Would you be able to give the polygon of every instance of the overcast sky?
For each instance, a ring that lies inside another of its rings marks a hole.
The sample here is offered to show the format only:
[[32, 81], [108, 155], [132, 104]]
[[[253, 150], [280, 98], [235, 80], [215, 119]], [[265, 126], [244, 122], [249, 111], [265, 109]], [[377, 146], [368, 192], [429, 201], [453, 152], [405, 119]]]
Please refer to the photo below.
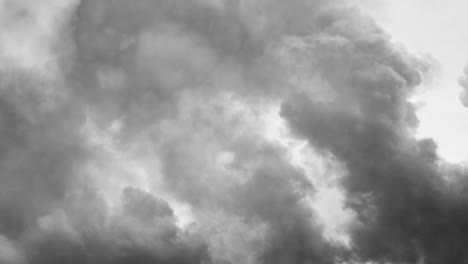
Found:
[[468, 169], [468, 41], [466, 3], [460, 0], [288, 0], [0, 0], [0, 264], [313, 264], [402, 264], [468, 263]]

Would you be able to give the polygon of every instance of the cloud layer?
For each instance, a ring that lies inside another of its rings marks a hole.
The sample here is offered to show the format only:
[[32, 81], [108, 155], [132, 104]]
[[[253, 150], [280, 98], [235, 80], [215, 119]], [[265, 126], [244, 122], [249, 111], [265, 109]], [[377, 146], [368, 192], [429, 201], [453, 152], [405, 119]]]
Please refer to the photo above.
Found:
[[[408, 100], [430, 67], [429, 62], [408, 53], [357, 8], [340, 1], [220, 0], [142, 0], [22, 1], [1, 0], [0, 71], [0, 262], [8, 264], [101, 263], [189, 263], [212, 264], [301, 263], [464, 263], [467, 259], [464, 247], [467, 235], [464, 189], [465, 169], [444, 163], [436, 154], [437, 145], [430, 139], [418, 140], [412, 135], [418, 124], [415, 108]], [[315, 208], [323, 184], [331, 186], [345, 198], [341, 210], [348, 219], [339, 222], [348, 242], [326, 235], [330, 226]]]

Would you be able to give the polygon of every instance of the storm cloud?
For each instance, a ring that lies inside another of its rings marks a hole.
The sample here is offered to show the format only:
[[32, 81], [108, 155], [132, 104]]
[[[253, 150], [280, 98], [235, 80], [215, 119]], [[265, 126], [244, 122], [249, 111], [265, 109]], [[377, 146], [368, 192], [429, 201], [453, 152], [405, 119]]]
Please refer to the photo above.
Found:
[[[430, 71], [432, 62], [409, 53], [357, 7], [344, 1], [216, 0], [100, 0], [64, 1], [0, 0], [0, 149], [0, 262], [8, 264], [101, 263], [198, 263], [202, 264], [311, 263], [465, 263], [468, 257], [464, 249], [468, 233], [465, 190], [467, 173], [463, 167], [449, 164], [437, 156], [437, 144], [431, 139], [416, 139], [414, 133], [418, 126], [416, 107], [408, 100]], [[344, 200], [340, 210], [348, 212], [340, 230], [348, 240], [336, 239], [326, 234], [332, 224], [324, 220], [316, 206], [324, 181], [340, 192]]]

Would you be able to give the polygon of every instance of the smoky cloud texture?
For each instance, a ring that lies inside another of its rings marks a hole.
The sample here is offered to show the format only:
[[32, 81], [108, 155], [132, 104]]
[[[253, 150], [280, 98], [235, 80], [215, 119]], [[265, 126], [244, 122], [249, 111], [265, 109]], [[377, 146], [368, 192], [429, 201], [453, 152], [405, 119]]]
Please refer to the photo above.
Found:
[[[413, 135], [418, 123], [414, 106], [407, 100], [427, 74], [431, 62], [410, 54], [397, 44], [372, 20], [344, 1], [307, 0], [133, 0], [0, 0], [0, 246], [0, 263], [11, 264], [134, 264], [159, 263], [176, 264], [405, 263], [465, 263], [468, 259], [465, 247], [468, 235], [465, 169], [446, 163], [437, 156], [437, 145], [430, 139], [417, 140]], [[329, 182], [337, 174], [342, 175], [334, 184], [345, 196], [344, 208], [352, 214], [345, 229], [348, 243], [326, 237], [327, 226], [314, 206], [320, 187], [319, 178]], [[304, 156], [305, 162], [295, 156], [295, 142], [301, 142], [313, 154]]]
[[301, 93], [292, 96], [283, 103], [281, 113], [295, 131], [323, 151], [332, 153], [344, 163], [348, 171], [342, 183], [349, 197], [349, 206], [356, 209], [359, 220], [351, 232], [360, 260], [405, 263], [431, 263], [462, 262], [467, 259], [463, 246], [467, 230], [464, 223], [466, 215], [463, 195], [452, 190], [443, 179], [437, 165], [436, 144], [430, 139], [416, 140], [411, 133], [416, 124], [414, 109], [407, 101], [409, 94], [420, 81], [421, 69], [426, 68], [400, 48], [390, 44], [386, 35], [373, 25], [364, 32], [361, 27], [356, 27], [357, 32], [350, 33], [349, 25], [360, 20], [351, 21], [345, 16], [333, 16], [325, 20], [325, 35], [311, 38], [303, 44], [311, 55], [307, 60], [316, 61], [316, 71], [332, 95], [324, 99]]

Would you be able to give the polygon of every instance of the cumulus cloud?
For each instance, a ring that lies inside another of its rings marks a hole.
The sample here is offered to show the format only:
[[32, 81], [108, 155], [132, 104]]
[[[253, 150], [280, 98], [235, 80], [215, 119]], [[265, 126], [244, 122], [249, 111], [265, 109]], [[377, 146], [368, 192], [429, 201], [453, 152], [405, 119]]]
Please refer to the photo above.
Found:
[[[0, 1], [1, 28], [0, 63], [0, 263], [102, 263], [243, 263], [403, 263], [459, 263], [467, 259], [463, 248], [466, 234], [463, 190], [465, 170], [439, 161], [434, 141], [414, 139], [413, 133], [418, 124], [414, 106], [407, 100], [426, 75], [431, 62], [411, 55], [398, 45], [371, 19], [342, 1], [218, 0], [149, 0], [15, 1]], [[341, 232], [347, 232], [348, 243], [341, 243], [329, 238], [323, 208], [313, 203], [324, 200], [321, 183], [334, 184], [333, 190], [343, 190], [338, 201], [344, 209]], [[298, 158], [300, 147], [317, 154]], [[285, 125], [283, 132], [274, 131], [279, 123]]]
[[349, 205], [356, 210], [359, 219], [352, 233], [354, 245], [359, 253], [359, 258], [365, 261], [373, 260], [412, 263], [420, 261], [427, 263], [457, 262], [466, 259], [462, 247], [454, 246], [463, 244], [461, 240], [465, 233], [463, 207], [464, 199], [457, 200], [450, 192], [437, 165], [436, 144], [430, 139], [416, 140], [411, 132], [415, 122], [408, 122], [408, 117], [415, 116], [413, 107], [409, 107], [408, 96], [420, 80], [420, 63], [402, 50], [389, 43], [387, 36], [372, 24], [365, 30], [360, 25], [360, 18], [353, 18], [352, 11], [346, 16], [326, 15], [325, 34], [319, 37], [312, 37], [304, 44], [305, 54], [312, 54], [307, 59], [311, 61], [320, 60], [314, 66], [320, 79], [327, 84], [327, 88], [332, 95], [324, 99], [302, 92], [294, 95], [283, 103], [282, 114], [297, 133], [306, 138], [315, 146], [338, 157], [345, 165], [348, 171], [342, 183], [349, 197]]

